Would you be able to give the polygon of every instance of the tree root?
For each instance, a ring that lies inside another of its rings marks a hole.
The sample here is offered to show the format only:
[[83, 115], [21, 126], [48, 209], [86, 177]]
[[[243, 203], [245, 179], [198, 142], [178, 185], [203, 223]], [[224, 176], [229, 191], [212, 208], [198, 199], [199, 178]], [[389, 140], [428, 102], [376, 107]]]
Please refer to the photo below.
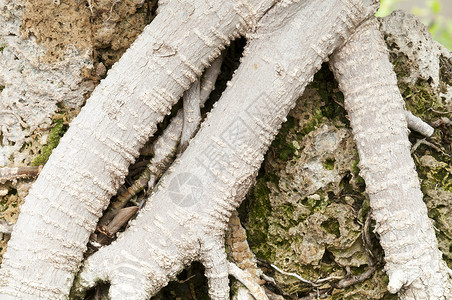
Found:
[[[246, 54], [230, 85], [186, 150], [161, 180], [146, 206], [129, 229], [117, 240], [109, 246], [103, 248], [87, 259], [80, 275], [78, 290], [82, 291], [100, 281], [111, 282], [110, 293], [111, 299], [122, 299], [133, 292], [132, 299], [144, 299], [155, 293], [191, 261], [196, 259], [203, 263], [209, 283], [209, 294], [212, 299], [227, 299], [229, 295], [228, 286], [228, 265], [222, 238], [231, 213], [239, 204], [254, 180], [264, 154], [295, 101], [329, 54], [340, 45], [357, 25], [376, 8], [369, 9], [356, 2], [329, 1], [320, 3], [308, 2], [297, 2], [286, 8], [283, 4], [274, 7], [261, 21], [261, 30], [257, 30], [246, 49]], [[321, 35], [301, 36], [298, 28], [312, 28], [321, 29]], [[284, 49], [286, 40], [292, 40], [290, 47], [299, 49], [296, 55]], [[252, 75], [258, 77], [254, 84], [249, 84], [249, 71], [255, 69], [260, 70]]]
[[273, 4], [274, 0], [249, 0], [234, 2], [222, 2], [198, 1], [195, 6], [187, 2], [172, 1], [153, 21], [138, 38], [95, 90], [56, 148], [27, 196], [4, 256], [1, 269], [0, 292], [2, 299], [15, 298], [64, 298], [69, 292], [75, 273], [78, 269], [90, 235], [94, 231], [98, 219], [108, 204], [110, 198], [123, 183], [129, 166], [139, 154], [139, 150], [156, 129], [156, 125], [170, 112], [170, 108], [220, 53], [231, 40], [252, 29], [259, 20]]
[[334, 54], [331, 67], [345, 96], [345, 106], [348, 111], [359, 153], [361, 174], [365, 181], [373, 216], [376, 221], [376, 231], [379, 235], [381, 244], [385, 252], [385, 269], [389, 276], [388, 290], [392, 293], [399, 293], [400, 299], [445, 299], [452, 294], [452, 282], [446, 265], [438, 248], [436, 237], [431, 221], [428, 217], [413, 160], [410, 155], [410, 144], [408, 140], [406, 114], [403, 101], [398, 90], [396, 78], [386, 52], [384, 42], [375, 19], [371, 19], [361, 26], [345, 46]]
[[[156, 184], [162, 175], [174, 161], [178, 145], [181, 145], [181, 138], [183, 131], [184, 118], [185, 114], [182, 110], [179, 110], [176, 115], [171, 119], [170, 123], [164, 131], [162, 135], [157, 138], [153, 144], [153, 157], [141, 175], [133, 183], [130, 187], [119, 193], [99, 222], [99, 226], [104, 226], [108, 224], [129, 201], [141, 191], [146, 190], [146, 195], [150, 195]], [[199, 107], [203, 106], [210, 94], [214, 90], [216, 80], [220, 72], [221, 65], [224, 58], [224, 52], [213, 62], [211, 66], [207, 68], [201, 79], [201, 93], [199, 97]], [[101, 241], [97, 240], [92, 242], [104, 244]], [[192, 137], [193, 132], [187, 136]]]

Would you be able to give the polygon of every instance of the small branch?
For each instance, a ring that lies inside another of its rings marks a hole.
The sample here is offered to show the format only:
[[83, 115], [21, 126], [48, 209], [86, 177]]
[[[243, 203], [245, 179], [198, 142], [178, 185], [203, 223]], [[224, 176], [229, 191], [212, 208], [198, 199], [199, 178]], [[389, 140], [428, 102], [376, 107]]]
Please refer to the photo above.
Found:
[[425, 140], [425, 137], [424, 139], [420, 139], [412, 146], [411, 150], [411, 154], [413, 154], [421, 144], [423, 144], [427, 146], [431, 147], [435, 150], [442, 153], [444, 155], [450, 157], [450, 155], [439, 148], [439, 147], [432, 143]]
[[94, 16], [93, 6], [92, 4], [92, 0], [87, 0], [89, 9], [91, 13], [91, 16]]
[[337, 288], [343, 289], [353, 285], [357, 283], [362, 282], [368, 279], [373, 275], [376, 270], [376, 266], [371, 267], [361, 274], [356, 276], [352, 276], [348, 278], [341, 279], [335, 286]]
[[268, 298], [263, 288], [256, 282], [255, 277], [248, 272], [244, 270], [241, 269], [233, 263], [229, 262], [228, 267], [229, 274], [233, 276], [243, 284], [248, 290], [255, 299], [259, 299], [268, 300]]
[[200, 84], [199, 79], [191, 86], [189, 90], [185, 91], [183, 97], [183, 102], [184, 118], [180, 144], [179, 145], [179, 153], [183, 153], [191, 139], [195, 134], [198, 128], [201, 121], [200, 102]]
[[369, 234], [370, 230], [371, 217], [371, 213], [370, 211], [367, 215], [365, 222], [362, 228], [362, 237], [365, 248], [370, 257], [369, 258], [369, 265], [372, 266], [374, 265], [372, 258], [375, 257], [372, 251], [372, 244], [371, 239]]
[[427, 137], [429, 137], [433, 134], [434, 130], [435, 129], [421, 119], [415, 116], [410, 112], [406, 110], [405, 115], [407, 122], [408, 127], [413, 130]]
[[448, 111], [442, 112], [443, 111], [438, 111], [432, 108], [430, 108], [428, 109], [435, 113], [440, 114], [452, 114], [452, 111]]
[[282, 270], [273, 264], [270, 263], [270, 266], [277, 271], [282, 274], [287, 276], [291, 276], [296, 278], [301, 281], [301, 282], [306, 283], [314, 287], [317, 287], [321, 285], [316, 283], [315, 283], [309, 280], [305, 279], [299, 275], [295, 273], [287, 272]]
[[21, 178], [35, 177], [38, 176], [40, 171], [42, 170], [43, 166], [24, 166], [26, 167], [21, 167], [7, 168], [9, 167], [0, 168], [0, 183], [4, 183], [7, 181], [9, 181]]
[[432, 127], [436, 128], [439, 127], [443, 125], [447, 126], [451, 126], [452, 125], [452, 121], [448, 118], [446, 117], [442, 117], [432, 122]]
[[112, 239], [122, 226], [123, 226], [135, 215], [139, 208], [136, 206], [130, 206], [132, 207], [121, 208], [109, 224], [105, 226], [98, 227], [98, 231], [103, 235], [97, 237], [97, 243], [104, 244], [108, 243], [109, 239]]

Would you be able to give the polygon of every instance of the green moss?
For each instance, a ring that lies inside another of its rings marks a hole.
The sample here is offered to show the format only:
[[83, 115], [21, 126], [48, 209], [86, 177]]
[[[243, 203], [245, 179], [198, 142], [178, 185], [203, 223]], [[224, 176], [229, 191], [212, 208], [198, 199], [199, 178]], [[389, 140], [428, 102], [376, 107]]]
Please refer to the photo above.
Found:
[[[331, 199], [326, 195], [325, 196], [323, 190], [319, 190], [316, 195], [320, 196], [317, 200], [316, 197], [307, 197], [302, 200], [301, 203], [308, 208], [313, 213], [320, 211], [324, 211], [328, 205], [332, 203]], [[326, 190], [329, 188], [325, 188]]]
[[335, 79], [333, 74], [329, 68], [328, 64], [323, 64], [321, 70], [315, 74], [314, 81], [312, 84], [317, 90], [319, 95], [321, 98], [323, 103], [320, 107], [321, 113], [316, 116], [317, 118], [321, 116], [333, 121], [334, 120], [338, 120], [345, 124], [348, 124], [348, 120], [345, 118], [346, 112], [343, 105], [344, 101], [344, 96], [338, 88], [338, 84]]
[[396, 73], [398, 78], [405, 78], [410, 76], [411, 74], [410, 68], [408, 67], [407, 66], [409, 62], [409, 61], [408, 57], [404, 54], [399, 52], [391, 52], [390, 55], [390, 61], [392, 62], [394, 69], [395, 73]]
[[357, 151], [356, 152], [356, 160], [353, 161], [351, 168], [352, 173], [355, 179], [356, 186], [353, 187], [358, 187], [363, 189], [364, 191], [365, 186], [365, 182], [363, 178], [359, 175], [360, 171], [359, 166], [360, 159], [359, 161], [359, 155]]
[[363, 178], [361, 176], [357, 176], [359, 177], [356, 177], [356, 183], [360, 186], [365, 186], [365, 182]]
[[289, 116], [284, 124], [283, 124], [279, 133], [272, 143], [271, 147], [278, 154], [279, 158], [286, 161], [291, 159], [297, 150], [294, 146], [292, 142], [288, 142], [286, 138], [291, 130], [293, 128], [296, 126], [296, 122], [294, 118]]
[[0, 52], [4, 52], [3, 51], [6, 47], [7, 45], [3, 43], [1, 44], [0, 45]]
[[[247, 228], [250, 245], [265, 245], [267, 241], [267, 234], [269, 226], [267, 217], [271, 214], [271, 207], [269, 197], [270, 192], [267, 186], [267, 182], [269, 178], [266, 175], [264, 178], [260, 178], [250, 192], [248, 197], [249, 201], [249, 213], [248, 217]], [[264, 259], [269, 259], [268, 254], [262, 251], [255, 254]]]
[[319, 108], [313, 112], [313, 116], [312, 120], [303, 127], [302, 131], [304, 135], [305, 135], [311, 132], [316, 128], [322, 123], [323, 123], [323, 119], [322, 110]]
[[339, 223], [336, 219], [330, 218], [329, 219], [323, 222], [322, 221], [321, 227], [327, 231], [327, 232], [336, 236], [336, 238], [339, 238], [340, 236]]
[[334, 170], [335, 163], [335, 159], [333, 158], [330, 158], [326, 159], [323, 163], [323, 167], [324, 165], [325, 169], [330, 170]]
[[[435, 167], [428, 167], [417, 164], [419, 176], [423, 179], [422, 186], [424, 194], [429, 190], [436, 189], [440, 188], [446, 191], [452, 192], [452, 177], [451, 172], [452, 168], [448, 166], [452, 165], [452, 160], [436, 155], [435, 154], [437, 160], [444, 163], [439, 165]], [[420, 150], [420, 151], [424, 150], [425, 148]]]
[[436, 91], [432, 88], [430, 84], [427, 80], [420, 79], [413, 85], [409, 84], [399, 83], [399, 88], [405, 101], [408, 110], [417, 116], [424, 120], [429, 120], [436, 116], [432, 109], [437, 110], [441, 110], [441, 104], [438, 102], [439, 96]]
[[47, 161], [51, 154], [54, 148], [56, 148], [59, 143], [60, 139], [64, 134], [67, 131], [68, 127], [62, 119], [54, 120], [52, 129], [50, 131], [48, 139], [48, 143], [44, 146], [42, 148], [39, 155], [32, 161], [32, 166], [44, 165]]
[[4, 90], [5, 86], [4, 85], [0, 85], [0, 92], [2, 92]]
[[353, 160], [352, 167], [352, 171], [354, 175], [358, 175], [360, 171], [359, 166], [358, 168], [359, 160], [359, 156], [354, 162]]
[[307, 89], [311, 89], [315, 90], [320, 99], [314, 106], [308, 105], [310, 108], [308, 112], [311, 116], [309, 122], [303, 122], [301, 133], [302, 131], [303, 136], [311, 132], [322, 124], [329, 120], [334, 124], [336, 124], [341, 127], [348, 123], [345, 110], [343, 107], [344, 98], [343, 93], [339, 91], [337, 82], [335, 81], [333, 73], [329, 69], [328, 64], [324, 64], [321, 69], [316, 74], [313, 81]]

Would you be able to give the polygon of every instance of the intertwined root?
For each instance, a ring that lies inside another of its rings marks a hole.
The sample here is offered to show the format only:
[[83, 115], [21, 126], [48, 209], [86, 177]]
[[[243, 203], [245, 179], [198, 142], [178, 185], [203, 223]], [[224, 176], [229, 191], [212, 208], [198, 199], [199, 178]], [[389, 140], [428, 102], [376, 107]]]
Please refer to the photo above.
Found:
[[[118, 241], [104, 248], [88, 259], [80, 277], [80, 291], [93, 285], [97, 280], [110, 281], [112, 299], [142, 299], [151, 295], [159, 289], [184, 266], [194, 260], [199, 260], [204, 264], [209, 282], [209, 293], [213, 299], [228, 299], [228, 266], [223, 244], [223, 236], [231, 213], [238, 205], [253, 182], [264, 155], [289, 111], [294, 105], [296, 100], [328, 55], [350, 35], [356, 26], [373, 11], [354, 1], [327, 1], [320, 3], [301, 1], [286, 8], [284, 4], [276, 6], [261, 20], [260, 27], [245, 50], [246, 55], [228, 87], [186, 150], [165, 175], [148, 201], [147, 207], [143, 210], [134, 223]], [[300, 35], [299, 28], [316, 31], [318, 35]], [[138, 289], [139, 293], [129, 296], [134, 289]]]
[[[189, 115], [186, 115], [185, 110], [190, 111], [184, 104], [184, 109], [179, 109], [176, 115], [171, 119], [169, 124], [164, 131], [152, 144], [153, 151], [153, 156], [143, 173], [134, 182], [129, 188], [118, 194], [115, 200], [111, 203], [107, 212], [103, 215], [98, 224], [104, 233], [110, 237], [115, 235], [116, 231], [110, 230], [110, 225], [112, 221], [134, 196], [143, 190], [146, 190], [146, 195], [150, 194], [162, 175], [174, 161], [178, 147], [179, 145], [179, 152], [183, 152], [180, 145], [185, 143], [185, 149], [194, 132], [198, 129], [199, 125], [200, 119], [187, 130], [185, 130], [185, 139], [182, 143], [181, 138], [184, 134], [185, 123], [193, 122]], [[199, 102], [198, 106], [198, 110], [203, 107], [210, 94], [214, 89], [216, 80], [219, 74], [224, 57], [224, 53], [215, 59], [211, 66], [206, 69], [201, 79], [200, 93], [190, 93], [190, 97], [194, 97], [189, 101]], [[92, 242], [103, 244], [102, 234]], [[200, 87], [196, 85], [189, 89], [197, 89]]]
[[175, 1], [170, 2], [137, 39], [95, 90], [80, 113], [74, 121], [45, 166], [26, 199], [2, 263], [0, 282], [0, 295], [1, 299], [16, 298], [65, 298], [69, 292], [75, 273], [78, 269], [89, 237], [109, 200], [123, 182], [129, 166], [139, 154], [139, 150], [156, 129], [156, 124], [162, 120], [183, 93], [202, 73], [230, 41], [254, 27], [256, 23], [275, 2], [271, 0], [223, 1]]
[[[95, 92], [50, 159], [27, 199], [5, 255], [0, 278], [1, 299], [22, 298], [65, 298], [80, 262], [87, 239], [108, 200], [124, 179], [129, 164], [134, 161], [140, 148], [182, 93], [196, 80], [230, 40], [247, 32], [252, 41], [247, 49], [247, 57], [223, 98], [196, 139], [162, 182], [152, 198], [151, 203], [125, 235], [111, 246], [103, 249], [88, 260], [80, 278], [80, 290], [93, 285], [97, 280], [110, 281], [112, 299], [136, 298], [143, 299], [154, 293], [192, 260], [199, 260], [205, 265], [212, 299], [224, 299], [228, 296], [227, 279], [228, 267], [224, 253], [222, 236], [230, 213], [238, 204], [251, 184], [266, 150], [289, 109], [322, 62], [369, 15], [373, 0], [309, 1], [280, 1], [258, 25], [259, 20], [277, 1], [268, 0], [202, 1], [176, 1], [171, 2], [113, 69]], [[450, 272], [442, 260], [418, 185], [412, 162], [409, 157], [405, 117], [387, 59], [382, 61], [383, 45], [374, 46], [374, 31], [369, 22], [335, 57], [335, 70], [344, 92], [360, 153], [362, 174], [366, 180], [382, 244], [386, 252], [387, 270], [390, 278], [389, 289], [393, 292], [401, 291], [402, 298], [445, 298], [451, 294]], [[363, 102], [369, 90], [373, 96], [372, 103]]]

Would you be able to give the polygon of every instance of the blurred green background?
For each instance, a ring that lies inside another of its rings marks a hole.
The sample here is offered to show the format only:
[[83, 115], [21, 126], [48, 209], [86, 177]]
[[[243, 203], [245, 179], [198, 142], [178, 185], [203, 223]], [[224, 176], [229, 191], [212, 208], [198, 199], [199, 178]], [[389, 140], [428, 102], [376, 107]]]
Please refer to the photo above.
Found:
[[450, 50], [452, 50], [452, 0], [381, 0], [380, 8], [376, 15], [380, 17], [386, 16], [396, 9], [403, 9], [406, 11], [411, 12], [420, 18], [424, 24], [428, 27], [435, 40], [439, 42]]

